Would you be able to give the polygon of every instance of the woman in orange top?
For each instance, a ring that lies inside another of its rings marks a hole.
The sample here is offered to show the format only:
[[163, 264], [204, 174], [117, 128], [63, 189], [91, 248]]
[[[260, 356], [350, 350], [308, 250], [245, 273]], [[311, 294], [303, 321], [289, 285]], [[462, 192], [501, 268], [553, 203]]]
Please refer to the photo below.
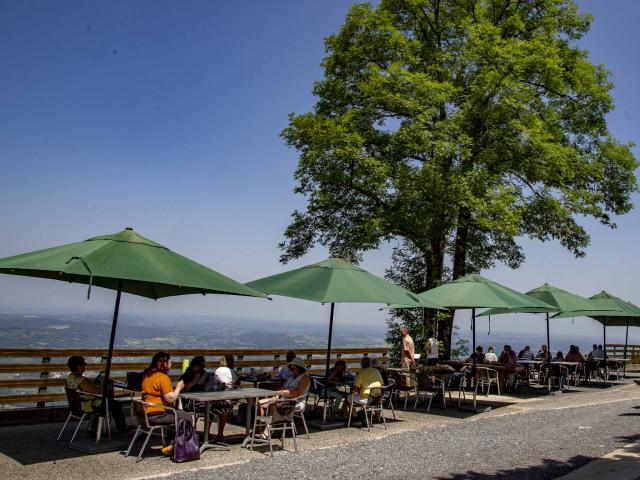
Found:
[[[187, 420], [191, 421], [192, 417], [190, 413], [182, 410], [177, 410], [173, 411], [164, 409], [160, 406], [165, 406], [173, 408], [176, 400], [184, 387], [184, 381], [179, 381], [174, 389], [170, 379], [168, 373], [171, 368], [170, 354], [163, 352], [158, 352], [153, 358], [149, 367], [145, 369], [142, 384], [142, 400], [148, 403], [158, 405], [158, 408], [151, 405], [145, 405], [145, 409], [150, 425], [165, 425], [169, 427], [174, 426], [176, 421], [179, 423], [183, 420]], [[162, 453], [166, 455], [171, 455], [173, 450], [173, 444], [162, 449]]]

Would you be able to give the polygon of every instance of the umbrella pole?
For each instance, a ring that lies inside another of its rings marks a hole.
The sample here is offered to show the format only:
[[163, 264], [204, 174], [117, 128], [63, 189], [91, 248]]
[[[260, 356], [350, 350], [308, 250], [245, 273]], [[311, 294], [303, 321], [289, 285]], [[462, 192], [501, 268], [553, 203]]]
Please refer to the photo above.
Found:
[[106, 403], [105, 399], [107, 399], [113, 354], [114, 344], [121, 297], [123, 286], [123, 280], [119, 280], [112, 323], [108, 353], [103, 384], [103, 413], [106, 413]]
[[[550, 363], [551, 359], [550, 338], [549, 314], [547, 311], [546, 316], [546, 322], [547, 344], [547, 358], [545, 359], [547, 366], [547, 376], [549, 375], [551, 366]], [[549, 381], [548, 382], [548, 389], [551, 390], [551, 385]]]
[[628, 341], [629, 323], [629, 319], [627, 319], [626, 324], [625, 344], [624, 351], [624, 361], [625, 359], [623, 366], [623, 378], [626, 378], [626, 365], [628, 345]]
[[607, 354], [606, 333], [606, 324], [603, 324], [603, 340], [604, 360], [605, 364], [604, 367], [604, 383], [606, 384], [608, 381], [608, 358]]
[[328, 340], [326, 360], [325, 373], [324, 384], [325, 382], [324, 395], [323, 422], [326, 421], [327, 407], [328, 399], [329, 377], [329, 373], [331, 354], [332, 333], [333, 327], [334, 313], [334, 309], [335, 305], [332, 301], [330, 312], [330, 320]]
[[477, 381], [476, 376], [476, 354], [475, 356], [476, 348], [476, 312], [475, 307], [472, 310], [472, 377], [474, 381], [473, 406], [476, 407], [476, 385], [475, 385]]

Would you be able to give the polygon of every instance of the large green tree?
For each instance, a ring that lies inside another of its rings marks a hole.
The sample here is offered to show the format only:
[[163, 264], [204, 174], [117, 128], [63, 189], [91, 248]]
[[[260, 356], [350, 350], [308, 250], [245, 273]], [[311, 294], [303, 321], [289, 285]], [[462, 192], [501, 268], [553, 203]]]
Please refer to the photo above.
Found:
[[[436, 286], [444, 280], [488, 268], [498, 261], [516, 269], [525, 258], [516, 240], [520, 237], [557, 241], [578, 257], [583, 256], [590, 239], [579, 219], [589, 216], [613, 228], [613, 216], [626, 213], [632, 208], [631, 195], [636, 189], [636, 162], [629, 145], [618, 142], [607, 129], [606, 114], [613, 109], [610, 74], [603, 66], [592, 64], [577, 42], [590, 28], [591, 16], [580, 13], [572, 0], [382, 0], [375, 8], [366, 3], [353, 6], [338, 33], [327, 38], [323, 78], [313, 86], [317, 101], [313, 112], [292, 115], [282, 137], [299, 152], [295, 191], [307, 197], [306, 210], [295, 212], [282, 244], [282, 262], [301, 256], [316, 244], [327, 246], [334, 254], [357, 260], [362, 253], [390, 240], [399, 243], [389, 275], [417, 292]], [[446, 350], [450, 348], [453, 315], [439, 329]]]

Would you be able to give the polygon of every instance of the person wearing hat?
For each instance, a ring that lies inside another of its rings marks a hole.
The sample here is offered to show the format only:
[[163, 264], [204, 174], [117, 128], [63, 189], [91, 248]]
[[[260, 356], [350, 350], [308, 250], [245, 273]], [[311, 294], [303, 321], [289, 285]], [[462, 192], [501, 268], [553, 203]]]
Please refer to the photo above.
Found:
[[[279, 393], [283, 397], [289, 399], [298, 399], [295, 408], [295, 412], [303, 412], [306, 405], [306, 396], [310, 387], [310, 379], [306, 372], [307, 368], [302, 358], [296, 357], [289, 362], [288, 366], [291, 370], [293, 374], [285, 383]], [[260, 415], [264, 415], [266, 407], [278, 399], [278, 397], [272, 397], [267, 399], [263, 399], [258, 401], [260, 408]]]
[[310, 379], [306, 372], [307, 368], [302, 358], [297, 357], [290, 361], [288, 365], [292, 372], [293, 376], [286, 380], [286, 381], [281, 392], [285, 398], [296, 399], [301, 399], [296, 405], [296, 411], [301, 412], [304, 410], [306, 403], [306, 398], [302, 398], [308, 393], [310, 386]]
[[[102, 400], [102, 389], [95, 382], [84, 376], [86, 368], [86, 362], [83, 356], [72, 356], [67, 360], [67, 365], [71, 373], [67, 376], [66, 383], [67, 388], [78, 391], [78, 395], [83, 412], [88, 413], [99, 413]], [[127, 429], [125, 417], [120, 403], [112, 400], [109, 404], [109, 409], [119, 432], [125, 432]], [[97, 416], [92, 423], [94, 431], [97, 424]], [[97, 398], [95, 395], [101, 395]]]

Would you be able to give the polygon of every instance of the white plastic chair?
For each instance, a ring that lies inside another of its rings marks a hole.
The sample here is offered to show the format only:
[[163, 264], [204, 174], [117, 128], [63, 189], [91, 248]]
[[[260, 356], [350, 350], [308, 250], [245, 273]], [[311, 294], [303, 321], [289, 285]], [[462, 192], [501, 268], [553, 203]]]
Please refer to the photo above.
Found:
[[497, 370], [490, 368], [482, 366], [476, 366], [475, 383], [475, 393], [477, 396], [478, 387], [486, 387], [486, 396], [489, 396], [491, 385], [495, 384], [497, 389], [498, 395], [501, 395], [500, 391], [499, 374]]

